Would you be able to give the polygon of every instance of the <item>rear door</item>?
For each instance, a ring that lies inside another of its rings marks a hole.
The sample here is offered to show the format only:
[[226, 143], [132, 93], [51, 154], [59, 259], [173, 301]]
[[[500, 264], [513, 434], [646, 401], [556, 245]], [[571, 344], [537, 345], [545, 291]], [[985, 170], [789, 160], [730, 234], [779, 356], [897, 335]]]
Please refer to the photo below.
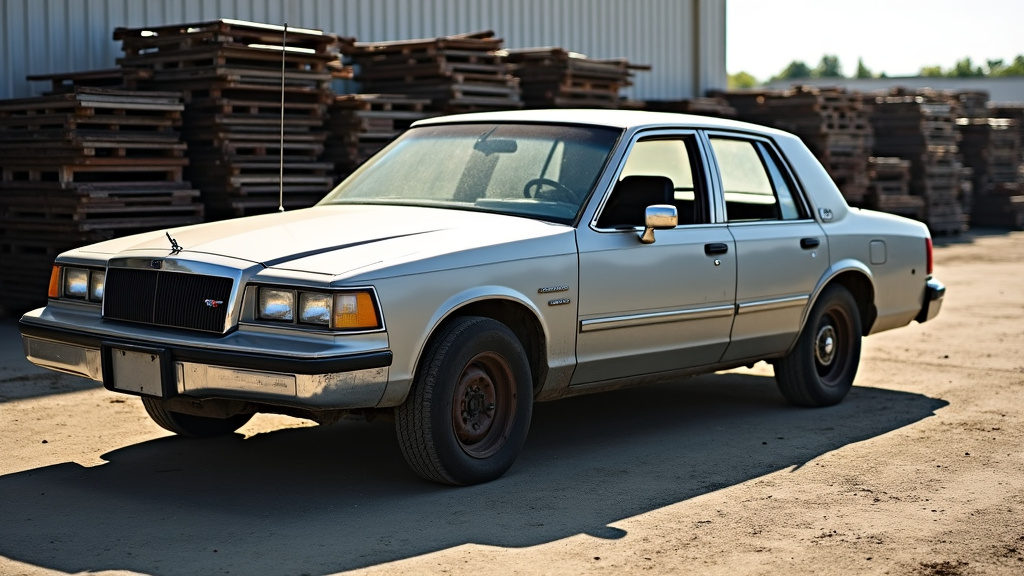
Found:
[[724, 201], [724, 218], [735, 241], [737, 273], [736, 296], [737, 309], [729, 346], [722, 359], [727, 362], [761, 357], [786, 351], [799, 333], [803, 316], [815, 287], [829, 266], [827, 238], [817, 222], [813, 219], [787, 167], [769, 140], [723, 133], [708, 133], [708, 140], [717, 170], [715, 183]]

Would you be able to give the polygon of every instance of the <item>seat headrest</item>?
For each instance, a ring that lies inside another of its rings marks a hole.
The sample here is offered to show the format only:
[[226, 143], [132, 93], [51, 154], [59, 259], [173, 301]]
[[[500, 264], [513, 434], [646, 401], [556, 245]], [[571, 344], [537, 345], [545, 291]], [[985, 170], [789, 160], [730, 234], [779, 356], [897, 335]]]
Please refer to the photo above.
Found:
[[673, 182], [670, 178], [663, 176], [634, 175], [628, 176], [617, 183], [607, 204], [598, 221], [598, 227], [635, 226], [643, 226], [645, 222], [645, 211], [648, 206], [658, 204], [672, 204], [674, 197], [674, 187]]

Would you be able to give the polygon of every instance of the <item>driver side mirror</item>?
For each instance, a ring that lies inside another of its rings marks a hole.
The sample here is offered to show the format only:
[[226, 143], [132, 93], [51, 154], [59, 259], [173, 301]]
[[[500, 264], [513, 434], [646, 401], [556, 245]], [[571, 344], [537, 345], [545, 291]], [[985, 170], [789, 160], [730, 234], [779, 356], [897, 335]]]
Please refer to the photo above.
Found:
[[677, 209], [674, 205], [660, 204], [646, 207], [645, 212], [645, 228], [643, 232], [640, 236], [640, 241], [645, 244], [651, 244], [655, 242], [654, 230], [674, 229], [678, 224], [678, 214]]

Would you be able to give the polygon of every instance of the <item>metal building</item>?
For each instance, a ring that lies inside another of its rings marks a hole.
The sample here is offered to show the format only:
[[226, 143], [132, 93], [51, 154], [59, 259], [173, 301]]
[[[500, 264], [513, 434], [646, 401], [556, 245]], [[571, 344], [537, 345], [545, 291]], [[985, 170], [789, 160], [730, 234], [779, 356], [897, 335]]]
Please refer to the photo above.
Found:
[[725, 0], [0, 0], [0, 99], [38, 95], [47, 85], [27, 82], [26, 75], [84, 71], [115, 67], [121, 51], [111, 34], [116, 27], [141, 27], [229, 18], [318, 29], [368, 42], [430, 37], [493, 29], [509, 48], [557, 46], [596, 58], [627, 58], [631, 63], [652, 65], [651, 72], [638, 72], [635, 86], [625, 93], [635, 99], [683, 99], [702, 95], [709, 89], [725, 89]]

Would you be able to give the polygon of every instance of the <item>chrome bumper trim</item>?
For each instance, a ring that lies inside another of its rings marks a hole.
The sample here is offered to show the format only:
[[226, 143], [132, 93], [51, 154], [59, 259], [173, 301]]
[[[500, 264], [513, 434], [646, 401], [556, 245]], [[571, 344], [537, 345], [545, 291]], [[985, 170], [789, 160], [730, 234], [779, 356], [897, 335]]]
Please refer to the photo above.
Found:
[[98, 381], [102, 381], [102, 369], [101, 356], [99, 348], [90, 348], [77, 345], [28, 337], [23, 337], [23, 349], [28, 360], [37, 365], [47, 368], [87, 378]]
[[927, 281], [921, 310], [915, 319], [920, 323], [928, 321], [936, 317], [941, 308], [946, 289], [941, 282], [934, 278], [929, 278]]
[[[168, 361], [166, 375], [162, 379], [166, 384], [162, 391], [162, 396], [221, 397], [317, 409], [371, 408], [377, 405], [387, 387], [392, 354], [389, 350], [353, 353], [323, 357], [289, 357], [268, 355], [256, 349], [248, 353], [163, 345], [147, 345], [146, 349], [158, 350]], [[39, 366], [104, 382], [110, 388], [117, 379], [112, 376], [114, 366], [109, 364], [111, 351], [142, 349], [139, 341], [107, 338], [79, 331], [48, 327], [21, 322], [23, 348], [27, 358]], [[112, 391], [136, 394], [160, 394], [160, 387], [141, 390], [116, 389]], [[105, 366], [110, 374], [109, 380], [104, 378]]]

